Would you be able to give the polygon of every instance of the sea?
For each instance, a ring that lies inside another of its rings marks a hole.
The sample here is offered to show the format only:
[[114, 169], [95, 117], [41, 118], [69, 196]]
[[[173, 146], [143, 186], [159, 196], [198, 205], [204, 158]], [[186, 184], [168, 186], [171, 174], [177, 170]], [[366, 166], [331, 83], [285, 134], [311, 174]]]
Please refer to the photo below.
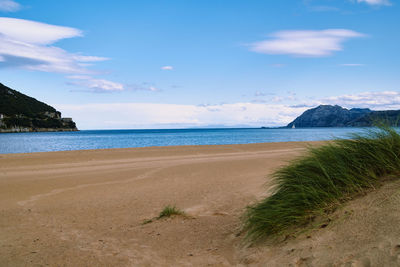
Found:
[[366, 128], [298, 128], [294, 129], [280, 128], [273, 129], [251, 128], [223, 128], [219, 129], [172, 129], [130, 130], [83, 130], [75, 132], [43, 132], [21, 133], [0, 133], [0, 154], [41, 152], [95, 149], [125, 148], [140, 147], [165, 146], [206, 145], [245, 144], [256, 143], [296, 141], [309, 141], [328, 140], [340, 138], [350, 138], [352, 134], [365, 132]]

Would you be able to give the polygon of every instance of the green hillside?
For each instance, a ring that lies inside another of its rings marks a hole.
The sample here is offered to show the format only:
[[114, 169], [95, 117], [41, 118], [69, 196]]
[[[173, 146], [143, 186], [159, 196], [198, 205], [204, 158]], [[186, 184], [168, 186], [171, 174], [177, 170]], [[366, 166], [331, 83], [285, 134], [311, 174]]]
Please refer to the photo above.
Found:
[[76, 130], [76, 124], [70, 119], [65, 119], [61, 118], [61, 113], [51, 106], [39, 101], [34, 98], [30, 97], [8, 87], [0, 83], [0, 129], [2, 132], [27, 131], [45, 131], [50, 130], [54, 131], [71, 130]]
[[33, 117], [40, 113], [49, 112], [58, 112], [54, 108], [44, 103], [39, 101], [34, 98], [30, 97], [8, 87], [0, 83], [0, 114], [3, 114], [7, 116], [12, 116], [20, 114], [29, 117]]
[[355, 108], [349, 109], [343, 108], [337, 105], [334, 106], [330, 105], [320, 105], [320, 106], [307, 110], [293, 121], [286, 126], [288, 128], [297, 127], [295, 128], [314, 127], [370, 127], [376, 125], [382, 124], [396, 127], [400, 127], [400, 110], [375, 111], [368, 109]]

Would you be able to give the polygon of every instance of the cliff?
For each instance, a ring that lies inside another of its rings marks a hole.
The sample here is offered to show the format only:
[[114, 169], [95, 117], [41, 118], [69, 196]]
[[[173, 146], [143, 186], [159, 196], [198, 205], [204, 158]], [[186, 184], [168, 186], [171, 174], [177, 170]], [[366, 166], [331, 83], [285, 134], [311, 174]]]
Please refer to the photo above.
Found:
[[24, 132], [47, 131], [77, 131], [76, 125], [71, 118], [62, 118], [61, 113], [54, 108], [29, 96], [23, 94], [0, 83], [0, 132]]
[[364, 127], [373, 126], [378, 123], [382, 123], [393, 126], [400, 126], [400, 110], [377, 111], [373, 111], [369, 109], [363, 109], [357, 108], [349, 109], [343, 108], [337, 105], [334, 106], [330, 105], [321, 105], [317, 107], [307, 110], [300, 116], [296, 118], [293, 122], [290, 123], [285, 127], [292, 128], [294, 124], [295, 128], [312, 127]]

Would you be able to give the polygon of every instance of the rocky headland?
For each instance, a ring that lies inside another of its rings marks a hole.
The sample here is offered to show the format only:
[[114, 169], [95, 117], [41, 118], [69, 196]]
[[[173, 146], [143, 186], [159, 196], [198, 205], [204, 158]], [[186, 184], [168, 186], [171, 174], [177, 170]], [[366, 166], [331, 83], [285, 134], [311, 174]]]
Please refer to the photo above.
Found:
[[321, 105], [317, 107], [307, 110], [293, 121], [286, 126], [288, 128], [321, 127], [368, 127], [383, 123], [392, 126], [400, 126], [400, 110], [373, 111], [367, 108], [357, 108], [347, 109], [337, 105]]
[[78, 130], [74, 121], [70, 118], [65, 118], [61, 117], [61, 113], [51, 106], [39, 101], [34, 98], [30, 97], [8, 87], [0, 83], [0, 133], [15, 132], [43, 132], [66, 131], [76, 131]]

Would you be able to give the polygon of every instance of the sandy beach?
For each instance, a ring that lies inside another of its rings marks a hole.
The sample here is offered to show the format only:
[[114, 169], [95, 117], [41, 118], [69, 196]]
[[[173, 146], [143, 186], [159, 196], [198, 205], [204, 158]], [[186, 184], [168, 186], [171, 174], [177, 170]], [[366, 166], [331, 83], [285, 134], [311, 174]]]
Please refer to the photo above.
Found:
[[[250, 266], [339, 266], [347, 264], [351, 266], [368, 266], [380, 262], [390, 266], [400, 266], [400, 230], [398, 226], [400, 215], [400, 197], [387, 198], [400, 192], [400, 183], [395, 182], [367, 196], [354, 200], [334, 214], [332, 218], [343, 218], [320, 229], [313, 229], [293, 240], [287, 240], [276, 245], [264, 244], [251, 247], [243, 246], [240, 217], [247, 206], [266, 194], [271, 172], [304, 152], [308, 144], [317, 145], [321, 143], [290, 142], [240, 145], [163, 147], [35, 153], [27, 154], [1, 154], [0, 160], [0, 266]], [[175, 205], [187, 215], [163, 219], [154, 219], [166, 205]]]

